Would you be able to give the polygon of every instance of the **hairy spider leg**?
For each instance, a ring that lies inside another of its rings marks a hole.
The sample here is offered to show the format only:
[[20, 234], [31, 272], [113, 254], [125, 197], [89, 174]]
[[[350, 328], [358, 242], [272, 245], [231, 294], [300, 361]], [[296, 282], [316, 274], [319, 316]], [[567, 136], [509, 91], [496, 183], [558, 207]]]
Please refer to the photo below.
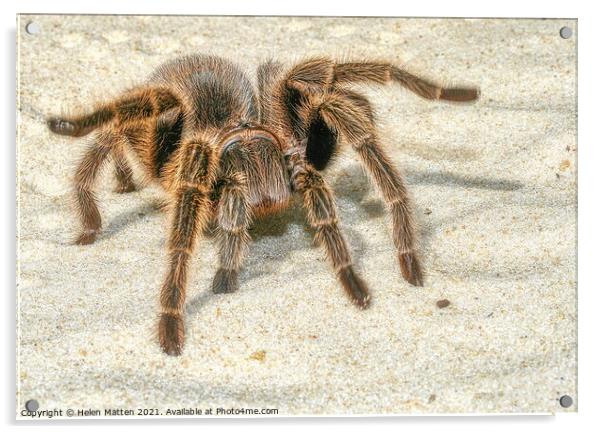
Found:
[[310, 226], [316, 230], [315, 238], [318, 244], [323, 247], [340, 282], [351, 299], [359, 308], [364, 309], [369, 306], [370, 294], [364, 281], [355, 272], [352, 266], [352, 261], [348, 246], [339, 228], [334, 197], [328, 185], [319, 172], [301, 159], [298, 154], [290, 157], [289, 163], [291, 167], [291, 179], [294, 190], [299, 192], [303, 199], [303, 207], [305, 208]]
[[178, 150], [176, 180], [174, 186], [174, 205], [172, 212], [168, 243], [168, 253], [169, 261], [168, 272], [160, 293], [161, 316], [159, 323], [159, 342], [164, 352], [170, 355], [180, 355], [184, 344], [184, 324], [183, 320], [189, 262], [199, 235], [206, 227], [211, 215], [211, 191], [217, 168], [218, 160], [215, 150], [211, 144], [204, 140], [185, 141]]

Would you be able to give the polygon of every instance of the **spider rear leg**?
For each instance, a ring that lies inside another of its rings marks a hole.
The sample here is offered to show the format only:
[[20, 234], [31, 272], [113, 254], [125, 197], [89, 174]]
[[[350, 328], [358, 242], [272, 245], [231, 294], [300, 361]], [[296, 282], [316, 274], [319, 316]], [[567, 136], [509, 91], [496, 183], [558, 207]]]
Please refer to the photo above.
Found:
[[172, 220], [168, 244], [169, 256], [169, 269], [160, 294], [161, 315], [159, 323], [159, 340], [162, 350], [169, 355], [180, 355], [184, 344], [184, 324], [183, 319], [188, 269], [188, 264], [194, 248], [197, 237], [207, 225], [209, 219], [211, 206], [210, 193], [216, 169], [216, 160], [212, 146], [204, 142], [197, 143], [185, 143], [179, 150], [177, 180]]
[[95, 142], [88, 148], [79, 164], [74, 178], [76, 201], [78, 210], [83, 228], [82, 232], [76, 240], [76, 244], [84, 245], [93, 243], [101, 227], [101, 218], [96, 201], [94, 186], [99, 174], [104, 166], [117, 140], [114, 134], [108, 131], [103, 131], [97, 135]]
[[402, 177], [380, 145], [377, 136], [371, 106], [367, 99], [361, 95], [347, 90], [339, 90], [331, 95], [320, 107], [319, 112], [329, 126], [343, 135], [355, 150], [383, 196], [391, 212], [393, 223], [393, 240], [398, 252], [398, 258], [401, 271], [405, 280], [414, 285], [423, 286], [423, 274], [415, 243], [415, 233], [413, 216], [409, 196], [403, 181]]
[[461, 103], [469, 102], [478, 99], [480, 92], [478, 88], [469, 86], [451, 87], [445, 87], [439, 84], [413, 74], [403, 69], [389, 63], [369, 62], [348, 62], [346, 63], [339, 63], [334, 66], [334, 82], [341, 84], [364, 82], [370, 82], [378, 84], [384, 84], [390, 82], [395, 82], [423, 98], [431, 100], [443, 100]]
[[47, 120], [47, 126], [55, 134], [74, 137], [82, 137], [96, 129], [111, 122], [121, 125], [134, 121], [154, 117], [163, 112], [179, 105], [177, 98], [168, 90], [158, 87], [147, 87], [130, 90], [114, 100], [106, 103], [100, 104], [90, 112], [70, 116], [52, 117]]
[[81, 137], [86, 135], [109, 122], [114, 118], [114, 112], [109, 106], [102, 106], [89, 113], [82, 115], [70, 117], [50, 117], [46, 122], [48, 127], [53, 133], [66, 136], [75, 137]]
[[113, 150], [112, 154], [114, 162], [114, 166], [117, 183], [115, 190], [118, 193], [128, 193], [136, 190], [136, 186], [133, 180], [133, 173], [131, 168], [127, 161], [122, 146], [116, 146]]
[[349, 250], [339, 228], [334, 198], [327, 184], [320, 174], [309, 165], [302, 161], [298, 155], [292, 155], [289, 160], [292, 165], [292, 178], [293, 188], [301, 193], [310, 225], [316, 230], [316, 240], [325, 250], [336, 273], [339, 280], [355, 305], [362, 309], [369, 307], [370, 295], [365, 282], [354, 272]]

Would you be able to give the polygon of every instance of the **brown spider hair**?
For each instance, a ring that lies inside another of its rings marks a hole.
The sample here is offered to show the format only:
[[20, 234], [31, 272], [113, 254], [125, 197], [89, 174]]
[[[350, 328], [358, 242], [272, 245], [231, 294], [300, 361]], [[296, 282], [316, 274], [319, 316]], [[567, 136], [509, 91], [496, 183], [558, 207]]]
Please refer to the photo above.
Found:
[[184, 306], [189, 263], [197, 239], [210, 222], [215, 222], [219, 252], [219, 267], [213, 280], [213, 291], [219, 293], [234, 292], [238, 287], [238, 273], [250, 240], [248, 230], [253, 218], [288, 207], [293, 193], [301, 194], [310, 226], [315, 229], [317, 242], [323, 247], [339, 280], [353, 302], [360, 308], [368, 307], [370, 298], [366, 284], [354, 271], [350, 253], [339, 226], [334, 195], [320, 171], [326, 167], [342, 142], [348, 143], [357, 154], [392, 212], [393, 238], [402, 275], [410, 284], [423, 285], [423, 275], [415, 240], [415, 230], [409, 196], [401, 176], [381, 147], [370, 102], [360, 93], [347, 88], [346, 84], [368, 82], [379, 84], [395, 82], [426, 99], [462, 102], [476, 100], [479, 90], [469, 87], [445, 88], [385, 62], [338, 62], [325, 58], [316, 58], [303, 61], [288, 69], [274, 61], [265, 62], [257, 69], [257, 87], [232, 63], [219, 57], [196, 55], [177, 59], [160, 66], [146, 83], [125, 92], [115, 99], [98, 105], [90, 112], [47, 120], [49, 128], [58, 134], [79, 138], [95, 131], [94, 140], [79, 163], [74, 182], [77, 205], [83, 227], [76, 244], [94, 243], [102, 226], [94, 190], [99, 173], [109, 159], [113, 160], [119, 193], [135, 190], [130, 160], [139, 162], [147, 177], [161, 186], [170, 196], [171, 223], [168, 240], [168, 266], [160, 297], [159, 341], [164, 353], [180, 355], [184, 342]]

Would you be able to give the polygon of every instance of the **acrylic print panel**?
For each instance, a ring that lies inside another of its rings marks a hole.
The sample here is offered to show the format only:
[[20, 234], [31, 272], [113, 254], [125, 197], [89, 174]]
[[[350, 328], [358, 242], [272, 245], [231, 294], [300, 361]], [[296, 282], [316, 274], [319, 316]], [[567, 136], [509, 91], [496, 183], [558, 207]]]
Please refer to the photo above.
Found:
[[[549, 413], [576, 410], [576, 19], [404, 19], [405, 18], [190, 17], [21, 15], [18, 20], [18, 351], [17, 417], [214, 415], [235, 414], [283, 415], [432, 414], [432, 413]], [[180, 64], [179, 73], [162, 81], [146, 82], [160, 64], [186, 55], [209, 54], [232, 60], [242, 70], [224, 75], [217, 60]], [[235, 290], [236, 243], [243, 243], [247, 221], [250, 244], [238, 276], [238, 291], [215, 295], [212, 289]], [[256, 69], [269, 58], [283, 65], [264, 68], [260, 109], [252, 94], [257, 92]], [[100, 209], [102, 231], [92, 210], [92, 175], [106, 156], [106, 164], [93, 188]], [[350, 274], [349, 262], [371, 293], [369, 308], [361, 310], [363, 286]], [[443, 99], [472, 99], [476, 94], [445, 89], [458, 87], [479, 88], [479, 100], [465, 103]], [[333, 268], [324, 250], [330, 239], [339, 258]], [[293, 70], [292, 67], [316, 56], [327, 60]], [[415, 222], [414, 245], [406, 232], [411, 213]], [[260, 217], [269, 205], [281, 205], [279, 212]], [[341, 281], [356, 292], [356, 304], [347, 296]], [[350, 62], [381, 61], [380, 66], [361, 67]], [[366, 98], [373, 107], [375, 126], [371, 126]], [[402, 174], [408, 194], [403, 193], [396, 173]], [[290, 184], [297, 190], [284, 207]], [[422, 287], [415, 260], [423, 265]]]

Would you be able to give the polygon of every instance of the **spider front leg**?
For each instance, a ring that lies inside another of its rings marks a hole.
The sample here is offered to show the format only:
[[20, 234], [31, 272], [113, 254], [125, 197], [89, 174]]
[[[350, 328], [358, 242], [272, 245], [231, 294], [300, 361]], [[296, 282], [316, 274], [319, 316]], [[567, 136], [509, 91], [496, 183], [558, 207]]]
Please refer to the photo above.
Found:
[[241, 172], [233, 172], [222, 178], [223, 186], [217, 212], [219, 259], [219, 268], [214, 277], [212, 287], [213, 293], [232, 293], [238, 289], [238, 274], [250, 240], [248, 229], [250, 221], [250, 212], [247, 198], [246, 181]]
[[184, 144], [180, 149], [178, 170], [176, 174], [177, 179], [174, 185], [175, 189], [175, 204], [173, 211], [168, 247], [169, 253], [169, 266], [168, 273], [161, 290], [160, 300], [161, 308], [161, 315], [159, 323], [159, 339], [162, 350], [169, 355], [180, 355], [184, 344], [184, 329], [183, 318], [188, 268], [188, 264], [198, 235], [206, 227], [211, 207], [210, 193], [216, 170], [216, 160], [213, 149], [209, 144], [202, 142]]
[[423, 274], [416, 247], [414, 222], [409, 195], [404, 184], [402, 177], [380, 145], [378, 140], [370, 103], [366, 98], [356, 92], [339, 90], [331, 95], [320, 107], [319, 111], [329, 126], [343, 135], [355, 150], [383, 196], [391, 212], [393, 223], [393, 240], [398, 252], [398, 258], [402, 274], [405, 280], [414, 285], [423, 286]]
[[353, 269], [349, 250], [339, 228], [334, 198], [326, 182], [318, 172], [302, 160], [299, 154], [294, 154], [289, 157], [289, 166], [291, 170], [291, 179], [294, 190], [300, 192], [303, 198], [303, 205], [306, 210], [309, 223], [316, 231], [316, 241], [324, 248], [341, 283], [354, 304], [363, 309], [369, 307], [370, 295], [366, 285]]

